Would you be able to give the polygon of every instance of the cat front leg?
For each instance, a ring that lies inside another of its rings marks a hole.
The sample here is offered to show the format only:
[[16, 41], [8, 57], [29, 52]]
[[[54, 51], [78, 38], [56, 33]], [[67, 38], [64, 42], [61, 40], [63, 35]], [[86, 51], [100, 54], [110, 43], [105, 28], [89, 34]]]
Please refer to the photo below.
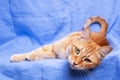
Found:
[[21, 61], [26, 60], [27, 54], [14, 54], [16, 55], [12, 55], [10, 58], [10, 61], [13, 62], [17, 62]]
[[55, 56], [54, 52], [42, 51], [43, 52], [39, 51], [38, 52], [36, 51], [32, 51], [32, 52], [25, 54], [27, 53], [23, 54], [16, 54], [11, 56], [10, 61], [13, 62], [18, 62], [22, 61], [27, 60], [31, 61], [44, 59], [49, 58], [56, 58], [56, 54]]
[[31, 61], [45, 59], [52, 58], [56, 58], [56, 56], [54, 52], [45, 51], [41, 51], [37, 52], [38, 51], [34, 51], [32, 52], [28, 54], [27, 53], [26, 59]]
[[26, 60], [33, 61], [33, 60], [37, 60], [37, 58], [41, 59], [42, 57], [43, 56], [39, 56], [38, 53], [37, 53], [34, 51], [31, 52], [26, 54], [27, 53], [21, 54], [15, 54], [11, 56], [10, 61], [13, 62], [18, 62]]
[[27, 60], [32, 60], [30, 61], [34, 60], [37, 60], [49, 58], [56, 58], [56, 54], [53, 49], [53, 45], [46, 45], [42, 47], [35, 50], [31, 52], [27, 55]]
[[56, 55], [53, 49], [53, 45], [47, 45], [45, 46], [44, 46], [35, 50], [32, 51], [26, 54], [18, 54], [11, 56], [10, 60], [13, 62], [17, 62], [21, 61], [26, 60], [32, 61], [37, 60], [48, 58], [56, 58]]

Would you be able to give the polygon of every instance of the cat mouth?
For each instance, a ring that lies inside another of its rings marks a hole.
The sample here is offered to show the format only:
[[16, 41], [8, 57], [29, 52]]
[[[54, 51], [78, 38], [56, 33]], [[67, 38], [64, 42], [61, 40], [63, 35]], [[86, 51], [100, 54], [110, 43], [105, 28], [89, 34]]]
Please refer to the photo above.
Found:
[[77, 70], [83, 70], [85, 68], [83, 68], [78, 65], [70, 65], [72, 69]]

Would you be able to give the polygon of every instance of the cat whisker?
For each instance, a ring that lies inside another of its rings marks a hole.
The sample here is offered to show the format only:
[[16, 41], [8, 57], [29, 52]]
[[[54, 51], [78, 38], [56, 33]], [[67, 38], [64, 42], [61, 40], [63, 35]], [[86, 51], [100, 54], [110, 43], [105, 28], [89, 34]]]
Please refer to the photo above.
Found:
[[88, 70], [86, 69], [84, 70], [87, 74], [88, 75], [93, 79], [91, 80], [95, 80], [94, 74], [93, 76], [92, 73]]
[[79, 75], [82, 75], [82, 73], [83, 72], [79, 71]]
[[84, 69], [83, 73], [88, 76], [88, 78], [92, 79], [91, 78], [91, 77]]
[[82, 70], [79, 72], [83, 75], [86, 75], [86, 73]]

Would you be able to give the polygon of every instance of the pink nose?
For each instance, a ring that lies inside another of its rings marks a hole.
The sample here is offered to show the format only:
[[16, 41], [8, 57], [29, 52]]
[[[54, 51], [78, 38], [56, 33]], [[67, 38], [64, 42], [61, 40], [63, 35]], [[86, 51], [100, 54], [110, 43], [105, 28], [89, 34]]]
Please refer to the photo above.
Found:
[[73, 62], [73, 65], [78, 65], [78, 63], [77, 62]]

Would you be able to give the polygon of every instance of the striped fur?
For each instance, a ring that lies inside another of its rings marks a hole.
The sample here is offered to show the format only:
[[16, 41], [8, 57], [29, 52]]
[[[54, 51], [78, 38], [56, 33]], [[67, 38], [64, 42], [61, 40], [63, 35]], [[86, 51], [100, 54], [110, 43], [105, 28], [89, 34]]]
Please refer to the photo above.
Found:
[[[10, 60], [13, 62], [17, 62], [25, 60], [30, 60], [30, 61], [43, 59], [48, 58], [67, 58], [72, 68], [75, 69], [79, 70], [82, 69], [88, 69], [93, 68], [100, 64], [101, 60], [113, 49], [109, 46], [109, 44], [106, 38], [106, 34], [108, 25], [107, 24], [105, 20], [97, 16], [93, 17], [91, 17], [91, 18], [87, 20], [84, 26], [84, 29], [80, 32], [74, 32], [63, 38], [62, 39], [51, 44], [46, 45], [30, 52], [29, 53], [17, 54], [11, 56]], [[91, 32], [90, 29], [90, 25], [95, 22], [97, 22], [101, 25], [101, 29], [100, 32]]]

